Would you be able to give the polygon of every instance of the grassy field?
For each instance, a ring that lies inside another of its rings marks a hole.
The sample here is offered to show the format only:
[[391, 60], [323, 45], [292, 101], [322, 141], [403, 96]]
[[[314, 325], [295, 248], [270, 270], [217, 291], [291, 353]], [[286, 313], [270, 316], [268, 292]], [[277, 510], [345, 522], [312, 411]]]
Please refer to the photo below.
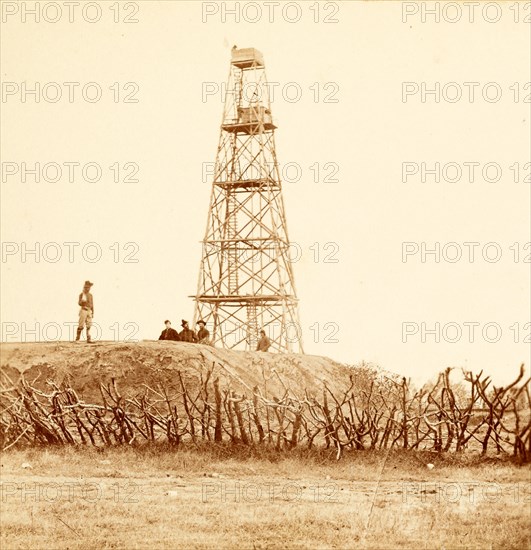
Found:
[[441, 457], [422, 453], [350, 453], [337, 463], [332, 452], [300, 452], [281, 456], [273, 452], [211, 447], [207, 449], [117, 448], [99, 452], [94, 449], [55, 448], [7, 451], [1, 460], [1, 548], [7, 550], [18, 548], [82, 549], [93, 548], [407, 548], [526, 549], [531, 547], [529, 524], [531, 517], [530, 469], [496, 459], [486, 461], [470, 455]]

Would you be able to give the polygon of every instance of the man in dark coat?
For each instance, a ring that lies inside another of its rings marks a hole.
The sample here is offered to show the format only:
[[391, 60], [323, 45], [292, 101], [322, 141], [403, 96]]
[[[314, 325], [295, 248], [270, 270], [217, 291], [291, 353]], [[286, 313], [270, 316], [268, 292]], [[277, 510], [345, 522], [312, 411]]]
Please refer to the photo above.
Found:
[[179, 335], [175, 329], [171, 328], [171, 323], [168, 319], [165, 322], [165, 327], [166, 327], [162, 332], [159, 338], [159, 340], [164, 340], [179, 341]]
[[267, 352], [271, 345], [271, 341], [270, 340], [266, 335], [265, 331], [261, 329], [260, 333], [261, 337], [257, 345], [256, 351]]
[[184, 320], [182, 320], [181, 325], [183, 328], [181, 332], [179, 333], [179, 337], [180, 341], [186, 342], [195, 343], [197, 342], [197, 338], [195, 332], [189, 328], [188, 322]]
[[198, 332], [197, 333], [197, 337], [198, 343], [203, 344], [210, 345], [210, 334], [208, 330], [206, 329], [206, 325], [205, 321], [201, 320], [200, 320], [196, 323], [198, 324], [200, 328]]
[[94, 306], [93, 297], [90, 290], [93, 285], [93, 283], [89, 281], [85, 281], [83, 289], [78, 298], [78, 304], [81, 308], [79, 312], [79, 319], [76, 337], [76, 341], [79, 341], [82, 331], [86, 326], [87, 343], [93, 343], [91, 339], [90, 330], [92, 325], [92, 321], [94, 313]]

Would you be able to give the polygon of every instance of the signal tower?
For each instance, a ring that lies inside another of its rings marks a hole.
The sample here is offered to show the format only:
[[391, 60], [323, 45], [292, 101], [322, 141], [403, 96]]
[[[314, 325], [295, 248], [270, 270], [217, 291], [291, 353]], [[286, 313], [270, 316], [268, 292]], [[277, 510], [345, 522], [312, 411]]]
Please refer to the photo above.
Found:
[[255, 350], [260, 331], [263, 327], [271, 341], [270, 351], [285, 352], [303, 352], [301, 333], [293, 271], [289, 256], [289, 243], [281, 182], [275, 148], [274, 134], [276, 127], [273, 123], [263, 55], [254, 48], [237, 49], [233, 47], [216, 160], [206, 232], [202, 244], [202, 254], [195, 304], [194, 322], [203, 318], [209, 327], [213, 344], [225, 348]]

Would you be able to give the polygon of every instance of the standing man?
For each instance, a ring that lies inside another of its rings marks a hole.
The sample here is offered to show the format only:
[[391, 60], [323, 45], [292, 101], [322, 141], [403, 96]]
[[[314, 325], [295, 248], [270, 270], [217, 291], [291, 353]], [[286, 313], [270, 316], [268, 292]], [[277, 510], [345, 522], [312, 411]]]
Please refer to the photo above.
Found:
[[180, 341], [186, 342], [195, 343], [197, 342], [197, 338], [195, 332], [189, 328], [188, 322], [186, 320], [182, 320], [181, 325], [184, 329], [179, 333], [179, 337]]
[[166, 320], [165, 323], [166, 328], [163, 330], [159, 338], [159, 340], [164, 340], [179, 341], [179, 335], [175, 329], [171, 328], [171, 322], [168, 320]]
[[90, 334], [90, 330], [94, 313], [93, 297], [90, 290], [93, 285], [93, 283], [89, 281], [85, 281], [82, 292], [79, 296], [78, 303], [80, 307], [79, 316], [79, 321], [77, 330], [76, 341], [79, 341], [84, 327], [86, 326], [87, 343], [93, 343]]
[[196, 323], [200, 327], [198, 332], [197, 333], [197, 339], [199, 344], [203, 344], [210, 345], [209, 332], [206, 328], [206, 324], [204, 320], [200, 320]]
[[265, 331], [262, 329], [260, 332], [261, 337], [257, 345], [256, 351], [258, 351], [267, 352], [270, 346], [271, 346], [271, 342], [269, 338], [266, 335]]

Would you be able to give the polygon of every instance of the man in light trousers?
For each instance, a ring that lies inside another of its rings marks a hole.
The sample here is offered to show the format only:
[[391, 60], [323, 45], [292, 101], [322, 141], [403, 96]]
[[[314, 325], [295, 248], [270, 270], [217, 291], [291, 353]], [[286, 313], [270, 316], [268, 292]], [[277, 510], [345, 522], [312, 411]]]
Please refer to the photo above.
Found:
[[78, 304], [81, 308], [79, 312], [79, 320], [76, 337], [76, 341], [79, 341], [82, 331], [86, 326], [87, 343], [93, 343], [91, 339], [90, 330], [92, 325], [92, 321], [94, 313], [93, 297], [90, 290], [93, 285], [93, 283], [89, 281], [85, 281], [82, 292], [79, 294]]

